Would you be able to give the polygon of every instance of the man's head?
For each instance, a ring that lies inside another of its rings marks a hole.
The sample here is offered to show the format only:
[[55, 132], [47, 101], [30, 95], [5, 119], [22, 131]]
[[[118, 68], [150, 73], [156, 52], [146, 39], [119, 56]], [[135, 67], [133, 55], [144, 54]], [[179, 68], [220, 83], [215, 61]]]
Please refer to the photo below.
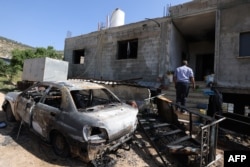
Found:
[[187, 60], [183, 60], [182, 63], [182, 65], [188, 65], [188, 61]]

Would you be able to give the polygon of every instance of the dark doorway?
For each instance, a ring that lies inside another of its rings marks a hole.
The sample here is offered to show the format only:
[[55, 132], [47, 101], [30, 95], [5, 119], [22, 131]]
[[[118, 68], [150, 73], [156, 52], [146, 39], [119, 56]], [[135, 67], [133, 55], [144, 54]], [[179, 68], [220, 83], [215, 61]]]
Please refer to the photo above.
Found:
[[205, 76], [210, 74], [214, 73], [214, 54], [206, 54], [204, 55], [197, 55], [196, 58], [196, 66], [195, 79], [198, 81], [203, 81]]
[[223, 93], [223, 102], [228, 103], [233, 103], [234, 105], [234, 113], [244, 115], [245, 108], [246, 106], [250, 106], [250, 100], [249, 102], [250, 96], [249, 94], [239, 94], [227, 93]]

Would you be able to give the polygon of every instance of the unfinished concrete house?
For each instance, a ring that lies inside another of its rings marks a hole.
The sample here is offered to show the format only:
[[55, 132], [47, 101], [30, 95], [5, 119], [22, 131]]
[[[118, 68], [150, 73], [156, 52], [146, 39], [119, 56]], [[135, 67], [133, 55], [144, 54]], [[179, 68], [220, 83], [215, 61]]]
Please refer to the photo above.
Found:
[[191, 66], [195, 73], [195, 77], [197, 81], [204, 81], [204, 77], [209, 74], [215, 74], [214, 78], [214, 82], [217, 88], [223, 95], [223, 99], [225, 103], [231, 103], [234, 107], [234, 112], [243, 114], [245, 106], [250, 106], [250, 49], [249, 45], [250, 41], [250, 0], [194, 0], [187, 3], [170, 7], [166, 16], [159, 18], [147, 19], [131, 24], [110, 26], [91, 33], [69, 38], [66, 38], [64, 52], [65, 60], [69, 62], [69, 78], [91, 78], [107, 80], [126, 80], [136, 78], [146, 81], [156, 81], [157, 77], [164, 75], [172, 71], [181, 64], [181, 59], [188, 59], [190, 68]]

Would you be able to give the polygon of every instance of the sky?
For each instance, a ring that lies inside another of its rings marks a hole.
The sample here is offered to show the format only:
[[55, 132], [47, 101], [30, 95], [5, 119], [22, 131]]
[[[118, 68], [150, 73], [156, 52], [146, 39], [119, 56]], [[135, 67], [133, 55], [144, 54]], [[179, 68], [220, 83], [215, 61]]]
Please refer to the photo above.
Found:
[[0, 13], [1, 17], [0, 26], [0, 36], [34, 47], [44, 47], [53, 46], [55, 50], [63, 50], [65, 38], [70, 35], [72, 37], [90, 33], [98, 30], [98, 23], [102, 23], [106, 24], [107, 16], [111, 16], [112, 12], [117, 8], [121, 9], [125, 14], [125, 19], [124, 23], [127, 24], [145, 20], [145, 18], [154, 18], [163, 17], [165, 8], [169, 5], [173, 6], [192, 1], [193, 0], [1, 0], [0, 5]]

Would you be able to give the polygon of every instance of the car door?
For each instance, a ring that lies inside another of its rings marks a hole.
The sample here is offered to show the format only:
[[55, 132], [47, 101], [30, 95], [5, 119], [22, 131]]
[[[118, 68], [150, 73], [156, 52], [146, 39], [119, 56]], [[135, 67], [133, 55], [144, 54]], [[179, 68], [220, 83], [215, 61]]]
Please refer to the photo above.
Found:
[[57, 118], [60, 114], [62, 112], [60, 108], [61, 104], [61, 95], [60, 90], [53, 87], [48, 91], [48, 92], [44, 98], [33, 107], [32, 114], [32, 126], [33, 130], [39, 134], [46, 139], [48, 139], [49, 132], [50, 130], [56, 123]]
[[20, 94], [17, 100], [16, 108], [15, 110], [18, 114], [20, 116], [21, 120], [30, 125], [31, 116], [32, 110], [35, 105], [44, 95], [47, 87], [43, 85], [35, 85], [29, 88], [25, 91]]

